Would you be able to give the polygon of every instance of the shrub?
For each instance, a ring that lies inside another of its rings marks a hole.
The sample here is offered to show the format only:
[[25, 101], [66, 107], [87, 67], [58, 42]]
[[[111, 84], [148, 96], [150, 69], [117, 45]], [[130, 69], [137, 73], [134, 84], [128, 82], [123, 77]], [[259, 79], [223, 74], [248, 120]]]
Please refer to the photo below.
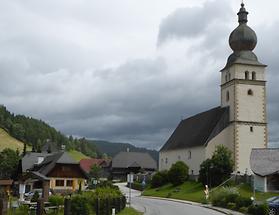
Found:
[[236, 200], [236, 204], [237, 208], [245, 207], [249, 207], [252, 203], [252, 200], [250, 198], [246, 197], [239, 196]]
[[217, 206], [223, 207], [227, 207], [227, 204], [230, 203], [236, 203], [236, 199], [239, 197], [239, 193], [237, 189], [235, 188], [225, 187], [227, 188], [223, 187], [221, 189], [217, 190], [213, 193], [212, 193], [211, 197], [212, 205]]
[[51, 195], [49, 198], [49, 203], [50, 201], [51, 205], [55, 206], [59, 206], [64, 204], [64, 200], [63, 196], [59, 195]]
[[233, 210], [236, 208], [236, 204], [231, 202], [230, 202], [228, 203], [227, 204], [227, 208]]
[[242, 213], [246, 214], [248, 212], [248, 208], [246, 207], [243, 207], [239, 208], [239, 211]]
[[39, 195], [38, 191], [35, 191], [35, 192], [31, 199], [31, 202], [37, 202], [40, 196]]
[[72, 215], [89, 215], [90, 213], [90, 207], [88, 201], [88, 199], [84, 196], [80, 195], [76, 195], [72, 197], [71, 202], [71, 209]]
[[187, 180], [189, 176], [188, 174], [189, 168], [184, 162], [180, 161], [179, 161], [172, 165], [168, 173], [168, 178], [171, 183], [175, 186], [179, 185], [186, 181]]
[[158, 172], [152, 177], [151, 182], [151, 186], [152, 188], [156, 188], [164, 185], [164, 179], [161, 173], [162, 172]]
[[248, 214], [255, 215], [268, 215], [269, 211], [268, 205], [266, 204], [261, 204], [259, 205], [250, 205], [248, 208]]

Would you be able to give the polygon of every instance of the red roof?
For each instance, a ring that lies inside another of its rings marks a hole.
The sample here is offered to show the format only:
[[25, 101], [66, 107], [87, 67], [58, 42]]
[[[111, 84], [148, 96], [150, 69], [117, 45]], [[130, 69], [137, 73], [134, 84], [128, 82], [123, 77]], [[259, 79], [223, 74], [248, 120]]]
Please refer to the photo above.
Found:
[[83, 170], [88, 173], [93, 165], [97, 165], [103, 167], [107, 167], [109, 165], [109, 161], [105, 159], [100, 159], [93, 158], [89, 159], [84, 159], [80, 160], [80, 165]]

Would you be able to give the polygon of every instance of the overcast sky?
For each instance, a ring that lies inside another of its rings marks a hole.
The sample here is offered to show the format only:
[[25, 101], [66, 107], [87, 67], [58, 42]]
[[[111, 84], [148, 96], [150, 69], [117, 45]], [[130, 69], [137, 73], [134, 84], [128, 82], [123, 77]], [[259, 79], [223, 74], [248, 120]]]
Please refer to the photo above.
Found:
[[[237, 13], [240, 6], [240, 0], [104, 0], [49, 0], [45, 1], [31, 0], [0, 0], [0, 102], [13, 112], [30, 116], [44, 120], [67, 135], [114, 141], [129, 142], [135, 145], [158, 149], [164, 144], [181, 119], [211, 108], [220, 105], [220, 71], [224, 66], [231, 51], [228, 44], [229, 33], [237, 26]], [[258, 44], [255, 52], [261, 62], [268, 65], [267, 71], [269, 131], [269, 141], [271, 145], [279, 147], [279, 92], [278, 88], [279, 78], [279, 49], [278, 45], [279, 25], [278, 0], [245, 0], [246, 8], [250, 12], [248, 25], [256, 31], [258, 38]]]

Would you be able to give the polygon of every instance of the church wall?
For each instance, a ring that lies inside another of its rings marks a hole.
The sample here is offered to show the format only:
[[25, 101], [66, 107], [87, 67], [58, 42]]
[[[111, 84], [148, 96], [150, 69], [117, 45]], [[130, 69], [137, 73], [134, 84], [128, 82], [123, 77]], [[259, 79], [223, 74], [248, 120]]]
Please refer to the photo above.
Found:
[[[239, 173], [244, 173], [247, 171], [248, 175], [252, 173], [250, 167], [250, 155], [253, 147], [254, 148], [266, 148], [266, 126], [264, 125], [259, 125], [244, 123], [237, 123], [236, 128], [236, 154], [237, 152], [236, 160], [236, 164], [237, 170], [241, 172]], [[252, 126], [252, 130], [251, 132], [251, 128]]]
[[182, 161], [186, 163], [189, 167], [189, 172], [190, 176], [193, 172], [194, 176], [199, 174], [199, 169], [200, 165], [205, 159], [205, 149], [202, 145], [201, 147], [194, 147], [183, 149], [173, 150], [160, 152], [159, 155], [159, 170], [166, 170], [170, 169], [171, 165], [178, 161]]
[[205, 155], [206, 159], [209, 158], [211, 158], [215, 150], [216, 146], [220, 145], [224, 145], [225, 146], [234, 154], [234, 139], [233, 135], [234, 131], [234, 127], [233, 124], [231, 124], [221, 132], [208, 143], [205, 150]]
[[[236, 120], [242, 121], [255, 122], [265, 123], [266, 118], [265, 115], [265, 91], [264, 86], [253, 85], [243, 84], [239, 84], [236, 86], [237, 98], [237, 107]], [[248, 90], [252, 90], [253, 95], [248, 95]]]

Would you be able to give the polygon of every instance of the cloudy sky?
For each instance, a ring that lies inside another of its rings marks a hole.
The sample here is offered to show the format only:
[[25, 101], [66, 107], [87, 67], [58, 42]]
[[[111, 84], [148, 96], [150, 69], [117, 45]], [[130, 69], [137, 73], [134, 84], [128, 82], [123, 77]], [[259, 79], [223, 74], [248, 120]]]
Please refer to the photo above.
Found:
[[[129, 142], [139, 146], [158, 149], [162, 146], [181, 119], [219, 105], [220, 101], [220, 75], [219, 70], [223, 68], [231, 51], [228, 44], [228, 36], [237, 25], [237, 13], [241, 0], [139, 0], [47, 0], [0, 0], [0, 103], [5, 105], [10, 111], [42, 119], [66, 134], [96, 139]], [[258, 44], [255, 52], [261, 62], [267, 64], [269, 132], [270, 145], [279, 146], [279, 92], [277, 84], [279, 80], [279, 48], [277, 47], [279, 35], [279, 16], [278, 9], [279, 3], [275, 0], [264, 1], [260, 0], [245, 0], [246, 6], [249, 12], [249, 25], [257, 32]]]

